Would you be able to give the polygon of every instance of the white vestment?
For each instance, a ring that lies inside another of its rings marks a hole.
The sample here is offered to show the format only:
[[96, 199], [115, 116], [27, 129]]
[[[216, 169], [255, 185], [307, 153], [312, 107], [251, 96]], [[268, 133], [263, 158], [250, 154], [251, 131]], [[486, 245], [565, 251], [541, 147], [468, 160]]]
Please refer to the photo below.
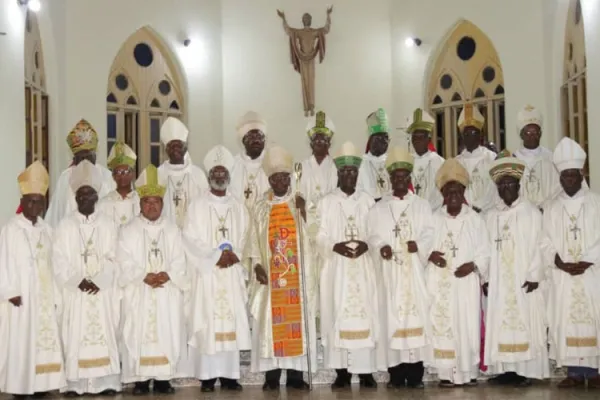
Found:
[[[71, 166], [62, 172], [57, 183], [56, 188], [52, 193], [50, 203], [45, 218], [46, 222], [53, 228], [57, 227], [61, 220], [77, 210], [77, 205], [75, 201], [75, 195], [72, 190], [70, 184], [71, 176], [74, 166]], [[102, 198], [115, 189], [115, 183], [113, 179], [111, 171], [99, 164], [94, 165], [100, 172], [102, 176], [102, 186], [98, 193], [98, 199]]]
[[333, 160], [330, 156], [326, 156], [319, 165], [314, 156], [302, 161], [302, 174], [300, 182], [300, 192], [306, 201], [307, 221], [310, 236], [313, 241], [318, 230], [319, 224], [317, 213], [317, 206], [319, 201], [325, 196], [337, 188], [338, 177], [337, 176], [337, 169]]
[[525, 163], [526, 167], [521, 182], [521, 190], [520, 195], [527, 199], [536, 206], [543, 208], [544, 203], [553, 200], [562, 190], [559, 180], [559, 175], [553, 162], [553, 153], [549, 150], [541, 146], [533, 150], [522, 148], [515, 152], [515, 156]]
[[361, 164], [360, 166], [356, 190], [365, 192], [370, 195], [373, 199], [379, 199], [391, 191], [391, 187], [389, 175], [386, 168], [387, 153], [377, 157], [373, 155], [370, 152], [363, 155]]
[[[118, 282], [123, 291], [122, 312], [122, 335], [123, 345], [122, 364], [123, 370], [122, 383], [143, 382], [151, 379], [168, 380], [177, 376], [181, 354], [186, 351], [183, 306], [183, 291], [188, 288], [188, 278], [186, 274], [186, 259], [180, 231], [175, 223], [162, 218], [154, 222], [149, 221], [141, 215], [120, 230], [117, 255], [120, 271]], [[143, 282], [147, 273], [167, 272], [170, 279], [163, 287], [154, 289]]]
[[377, 289], [379, 281], [375, 265], [369, 252], [356, 259], [347, 258], [333, 252], [333, 248], [336, 243], [352, 240], [360, 240], [367, 241], [367, 215], [375, 200], [365, 192], [355, 191], [350, 197], [338, 189], [323, 198], [319, 204], [318, 211], [321, 222], [317, 237], [318, 249], [323, 259], [320, 283], [321, 325], [321, 336], [325, 354], [325, 367], [336, 369], [348, 369], [348, 373], [363, 374], [377, 372], [376, 347], [379, 340], [380, 321]]
[[[368, 218], [369, 241], [370, 249], [382, 274], [382, 287], [379, 291], [379, 304], [381, 325], [380, 342], [378, 349], [378, 368], [383, 371], [402, 363], [414, 363], [427, 360], [430, 352], [429, 296], [425, 279], [425, 267], [433, 246], [434, 231], [431, 208], [427, 200], [409, 192], [403, 199], [390, 195], [386, 196], [370, 210]], [[381, 258], [380, 251], [386, 244], [392, 248], [393, 258], [388, 261]], [[416, 241], [418, 249], [418, 253], [409, 253], [407, 246], [408, 241]]]
[[256, 201], [262, 198], [263, 194], [270, 189], [268, 178], [265, 174], [262, 167], [262, 163], [266, 152], [264, 150], [261, 155], [256, 159], [252, 159], [244, 153], [240, 153], [234, 157], [234, 164], [230, 173], [230, 184], [227, 190], [239, 199], [245, 202], [246, 207], [251, 211]]
[[414, 165], [412, 175], [412, 183], [416, 194], [420, 197], [428, 201], [433, 211], [435, 211], [442, 206], [443, 200], [441, 193], [437, 188], [435, 183], [435, 179], [437, 172], [445, 160], [437, 152], [428, 151], [421, 156], [414, 153]]
[[480, 146], [471, 153], [465, 149], [456, 158], [465, 168], [469, 174], [470, 181], [465, 193], [465, 197], [468, 203], [472, 207], [476, 207], [484, 212], [494, 207], [497, 201], [500, 201], [498, 196], [496, 187], [489, 174], [489, 170], [490, 164], [497, 158], [495, 153], [483, 146]]
[[514, 372], [521, 376], [538, 379], [549, 378], [549, 367], [546, 334], [547, 326], [544, 299], [540, 288], [528, 294], [523, 286], [525, 282], [540, 282], [544, 279], [545, 271], [540, 248], [543, 233], [542, 228], [542, 215], [535, 205], [520, 198], [508, 208], [503, 201], [486, 214], [486, 223], [491, 243], [491, 251], [486, 319], [485, 352], [485, 364], [490, 368], [492, 373]]
[[[436, 230], [432, 251], [441, 251], [447, 263], [446, 268], [441, 268], [430, 262], [427, 266], [427, 284], [431, 298], [430, 317], [431, 328], [432, 360], [430, 365], [437, 372], [439, 379], [451, 381], [456, 384], [463, 384], [477, 378], [479, 373], [481, 334], [480, 330], [481, 316], [481, 286], [480, 279], [486, 280], [490, 256], [488, 235], [484, 220], [470, 207], [463, 206], [458, 216], [452, 218], [443, 206], [433, 215], [433, 225]], [[460, 279], [453, 274], [459, 266], [472, 261], [478, 270]]]
[[[544, 237], [542, 249], [546, 264], [550, 267], [548, 314], [550, 350], [550, 358], [556, 360], [558, 366], [577, 366], [599, 368], [600, 342], [600, 230], [597, 225], [600, 220], [600, 196], [583, 187], [578, 193], [571, 197], [562, 192], [544, 210], [543, 219]], [[557, 268], [554, 259], [557, 253], [565, 263], [585, 261], [594, 264], [581, 275], [573, 276]]]
[[[116, 263], [117, 227], [110, 218], [99, 212], [95, 212], [87, 218], [77, 211], [62, 219], [54, 233], [53, 256], [53, 266], [57, 287], [62, 290], [63, 307], [60, 327], [65, 356], [65, 367], [68, 390], [80, 393], [98, 393], [109, 389], [121, 391], [119, 353], [117, 339], [120, 314], [120, 293], [116, 284], [117, 267]], [[95, 295], [84, 293], [78, 287], [83, 279], [89, 279], [101, 290]]]
[[[44, 392], [63, 388], [66, 384], [61, 342], [59, 334], [56, 308], [59, 298], [54, 282], [51, 263], [52, 246], [51, 241], [51, 228], [39, 218], [35, 226], [21, 214], [14, 217], [4, 226], [0, 235], [0, 335], [2, 339], [0, 343], [0, 391], [19, 395], [31, 395], [37, 392]], [[18, 308], [7, 300], [17, 296], [21, 297], [22, 304]]]
[[[306, 229], [306, 224], [301, 220], [304, 250], [303, 264], [299, 267], [305, 269], [306, 283], [302, 278], [301, 270], [296, 270], [300, 284], [299, 300], [302, 307], [301, 316], [302, 323], [301, 328], [303, 340], [303, 354], [298, 356], [282, 357], [275, 356], [273, 336], [273, 323], [271, 302], [272, 286], [279, 287], [277, 281], [281, 282], [286, 280], [281, 275], [279, 279], [273, 280], [269, 271], [272, 258], [282, 254], [273, 254], [269, 236], [269, 224], [272, 205], [285, 203], [291, 211], [295, 214], [295, 205], [294, 196], [288, 195], [281, 198], [274, 197], [270, 199], [271, 195], [268, 193], [256, 203], [251, 216], [251, 228], [246, 256], [252, 266], [249, 305], [250, 313], [253, 319], [252, 336], [251, 371], [256, 372], [263, 372], [275, 369], [291, 369], [299, 371], [308, 371], [306, 351], [307, 347], [306, 343], [307, 333], [310, 344], [311, 366], [314, 373], [317, 363], [317, 340], [315, 320], [318, 278], [315, 273], [314, 266], [310, 264], [311, 258], [306, 255], [311, 254], [310, 243]], [[269, 282], [265, 285], [260, 284], [256, 279], [254, 269], [255, 264], [261, 264], [269, 277]], [[308, 332], [305, 331], [304, 318], [306, 312], [309, 325]], [[300, 253], [300, 235], [297, 228], [297, 248]], [[306, 285], [307, 299], [303, 295], [302, 285]], [[294, 224], [298, 227], [297, 216], [294, 214]]]
[[183, 164], [172, 164], [166, 160], [158, 169], [158, 175], [160, 184], [166, 186], [166, 192], [164, 196], [163, 217], [177, 224], [179, 228], [183, 227], [184, 222], [188, 207], [193, 200], [209, 188], [208, 183], [204, 170], [193, 164], [190, 157], [186, 155]]
[[242, 200], [230, 194], [220, 197], [208, 192], [203, 196], [195, 200], [190, 207], [184, 230], [184, 239], [190, 267], [194, 268], [196, 277], [193, 283], [193, 293], [188, 341], [194, 366], [194, 377], [204, 380], [222, 377], [233, 379], [240, 379], [240, 351], [251, 349], [251, 338], [247, 308], [248, 299], [246, 286], [248, 271], [240, 262], [228, 268], [220, 268], [216, 265], [225, 247], [231, 246], [231, 250], [241, 261], [249, 227], [249, 214]]
[[135, 217], [139, 215], [140, 211], [140, 200], [137, 193], [134, 189], [123, 198], [115, 189], [99, 201], [98, 205], [98, 209], [107, 216], [112, 219], [117, 226], [125, 225], [131, 221]]

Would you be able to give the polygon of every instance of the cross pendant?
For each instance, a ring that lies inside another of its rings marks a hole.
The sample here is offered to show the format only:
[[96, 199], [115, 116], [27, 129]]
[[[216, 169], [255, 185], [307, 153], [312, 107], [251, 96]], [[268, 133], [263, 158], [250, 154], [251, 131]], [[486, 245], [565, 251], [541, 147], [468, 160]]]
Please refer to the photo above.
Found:
[[573, 234], [574, 240], [577, 240], [577, 234], [581, 229], [575, 223], [570, 230]]
[[156, 248], [151, 249], [151, 253], [154, 253], [154, 256], [157, 257], [158, 257], [159, 252], [160, 254], [160, 249], [155, 247]]
[[248, 199], [253, 192], [250, 188], [249, 185], [244, 192], [245, 198]]
[[83, 259], [84, 257], [84, 263], [86, 264], [88, 263], [88, 259], [91, 254], [89, 253], [89, 249], [86, 247], [85, 251], [82, 254]]
[[346, 232], [345, 233], [346, 239], [351, 240], [349, 241], [354, 241], [356, 240], [358, 235], [357, 234], [356, 228], [353, 224], [352, 226], [346, 228]]
[[453, 258], [456, 257], [456, 252], [458, 249], [454, 243], [452, 248], [449, 249], [451, 250], [453, 254]]
[[179, 197], [179, 194], [176, 194], [173, 199], [174, 202], [176, 207], [178, 207], [180, 202], [183, 199]]
[[396, 224], [393, 230], [393, 231], [395, 238], [398, 238], [401, 231], [401, 230], [398, 224]]
[[385, 180], [380, 176], [379, 175], [377, 182], [379, 186], [379, 187], [383, 189], [384, 188]]
[[528, 177], [528, 181], [533, 183], [534, 177], [535, 170], [533, 169], [531, 170], [530, 171]]
[[421, 187], [419, 183], [417, 183], [417, 185], [415, 187], [416, 194], [419, 195], [420, 193]]
[[499, 251], [501, 249], [503, 240], [502, 238], [498, 237], [495, 241], [496, 243], [497, 251]]
[[224, 240], [227, 236], [228, 230], [223, 224], [218, 230], [220, 232], [221, 232], [222, 237]]

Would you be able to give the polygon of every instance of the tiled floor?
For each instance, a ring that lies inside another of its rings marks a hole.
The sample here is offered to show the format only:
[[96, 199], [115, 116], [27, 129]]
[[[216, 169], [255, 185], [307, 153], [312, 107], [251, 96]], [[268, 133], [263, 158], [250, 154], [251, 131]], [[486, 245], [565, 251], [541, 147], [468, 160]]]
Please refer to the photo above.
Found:
[[[583, 388], [571, 390], [560, 390], [556, 388], [556, 382], [544, 382], [525, 389], [503, 388], [482, 384], [476, 388], [454, 389], [441, 389], [431, 383], [423, 390], [388, 390], [382, 387], [378, 391], [358, 390], [357, 386], [351, 391], [332, 392], [327, 386], [316, 386], [312, 392], [285, 391], [277, 392], [263, 392], [260, 387], [252, 386], [246, 388], [241, 392], [221, 392], [217, 389], [215, 393], [205, 394], [200, 392], [199, 387], [191, 387], [179, 388], [174, 396], [167, 397], [173, 399], [228, 400], [284, 400], [288, 399], [307, 400], [338, 400], [363, 399], [384, 400], [391, 399], [422, 400], [509, 400], [513, 399], [526, 400], [559, 400], [600, 399], [600, 390], [588, 390]], [[135, 397], [128, 394], [114, 397], [114, 400], [133, 399], [143, 400], [152, 398], [157, 399], [162, 397], [158, 396]], [[7, 396], [0, 396], [3, 400], [10, 398]], [[85, 400], [92, 399], [85, 396]], [[99, 399], [108, 399], [100, 397]]]

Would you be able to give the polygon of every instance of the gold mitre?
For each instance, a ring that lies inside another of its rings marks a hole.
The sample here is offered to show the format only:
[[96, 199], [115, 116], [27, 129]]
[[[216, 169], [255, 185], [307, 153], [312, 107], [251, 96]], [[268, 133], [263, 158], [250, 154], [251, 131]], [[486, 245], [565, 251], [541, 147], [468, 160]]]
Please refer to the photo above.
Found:
[[451, 158], [444, 161], [444, 162], [436, 174], [436, 186], [440, 191], [448, 183], [453, 181], [457, 182], [461, 184], [465, 187], [467, 187], [469, 183], [469, 176], [468, 172], [460, 162], [455, 158]]
[[23, 196], [31, 194], [35, 194], [46, 195], [49, 185], [49, 176], [47, 171], [43, 164], [39, 161], [35, 161], [22, 172], [18, 177], [18, 182], [21, 195]]
[[158, 175], [158, 170], [153, 164], [149, 164], [146, 168], [142, 173], [136, 182], [136, 190], [140, 198], [149, 197], [163, 197], [166, 191], [166, 187], [159, 184]]
[[134, 168], [136, 164], [137, 156], [133, 150], [129, 146], [123, 142], [120, 141], [115, 143], [111, 149], [109, 156], [108, 155], [107, 165], [110, 170], [112, 170], [119, 166], [125, 165], [130, 168]]
[[484, 127], [485, 119], [477, 107], [470, 103], [465, 105], [459, 117], [458, 122], [459, 131], [462, 133], [466, 127], [471, 126], [476, 128], [480, 130]]
[[84, 119], [81, 119], [69, 133], [66, 140], [73, 154], [77, 153], [84, 150], [89, 150], [96, 151], [98, 144], [98, 137], [97, 133], [90, 123]]

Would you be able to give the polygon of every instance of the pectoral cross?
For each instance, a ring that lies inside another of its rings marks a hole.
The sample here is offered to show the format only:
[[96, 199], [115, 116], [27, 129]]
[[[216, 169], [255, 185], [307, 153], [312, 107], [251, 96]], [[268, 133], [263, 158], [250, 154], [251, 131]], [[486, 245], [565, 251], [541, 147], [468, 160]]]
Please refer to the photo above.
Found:
[[420, 183], [417, 183], [415, 187], [416, 193], [418, 196], [420, 193], [420, 191], [422, 187], [421, 188]]
[[248, 199], [253, 192], [249, 186], [248, 186], [244, 192], [245, 198]]
[[149, 251], [152, 253], [154, 253], [154, 256], [157, 258], [160, 253], [160, 249], [156, 247], [155, 247]]
[[222, 233], [221, 234], [223, 239], [227, 238], [228, 230], [224, 225], [220, 225], [222, 226], [217, 230]]
[[571, 227], [570, 232], [574, 233], [573, 234], [574, 240], [577, 240], [577, 233], [581, 231], [581, 230], [577, 225], [576, 223]]
[[535, 177], [534, 175], [535, 173], [535, 169], [532, 168], [529, 173], [528, 177], [528, 181], [530, 182], [534, 182], [533, 181]]
[[398, 224], [396, 224], [393, 230], [393, 232], [395, 236], [395, 238], [398, 238], [401, 231], [401, 230]]
[[451, 250], [453, 254], [453, 258], [457, 257], [456, 256], [456, 251], [458, 251], [459, 250], [454, 243], [453, 243], [451, 248], [448, 250]]
[[377, 182], [380, 188], [384, 188], [385, 181], [379, 174]]
[[84, 258], [84, 262], [87, 266], [88, 260], [88, 258], [91, 257], [92, 253], [91, 253], [89, 248], [86, 245], [85, 251], [80, 255]]
[[174, 198], [173, 196], [173, 200], [174, 202], [176, 207], [178, 207], [181, 200], [183, 200], [179, 195], [178, 191], [177, 193], [176, 191]]
[[347, 240], [353, 241], [357, 240], [358, 236], [358, 232], [356, 226], [353, 224], [346, 227], [345, 234]]
[[500, 238], [502, 237], [497, 237], [499, 238], [495, 239], [497, 250], [498, 251], [500, 251], [501, 247], [502, 247], [502, 243], [504, 239]]

